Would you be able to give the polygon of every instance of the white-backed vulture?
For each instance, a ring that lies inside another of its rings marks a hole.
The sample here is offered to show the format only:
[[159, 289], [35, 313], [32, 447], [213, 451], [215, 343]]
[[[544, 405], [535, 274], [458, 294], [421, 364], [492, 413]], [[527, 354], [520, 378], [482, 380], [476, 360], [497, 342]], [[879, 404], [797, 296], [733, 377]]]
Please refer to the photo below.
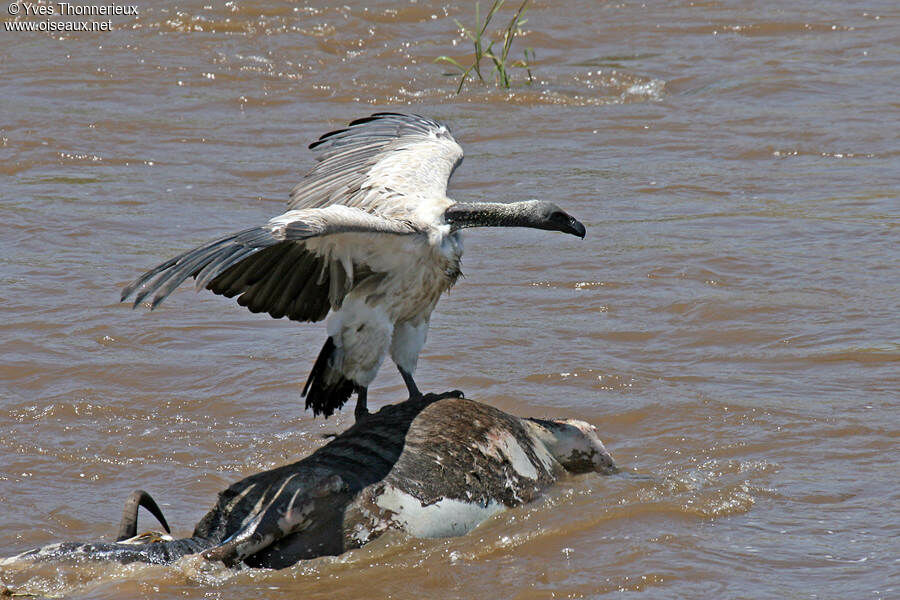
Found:
[[[303, 388], [307, 409], [329, 416], [357, 392], [356, 418], [366, 415], [366, 392], [388, 352], [397, 365], [412, 399], [422, 395], [412, 379], [433, 311], [440, 296], [452, 286], [460, 274], [461, 228], [488, 226], [516, 226], [558, 231], [584, 237], [584, 226], [553, 203], [535, 200], [511, 203], [457, 203], [446, 196], [448, 180], [463, 158], [463, 152], [446, 126], [421, 116], [378, 112], [325, 135], [309, 146], [320, 161], [293, 190], [287, 211], [261, 225], [216, 240], [164, 262], [123, 289], [122, 301], [133, 296], [133, 307], [148, 299], [153, 309], [187, 278], [194, 277], [197, 286], [236, 300], [251, 311], [298, 321], [327, 320], [328, 337]], [[462, 395], [457, 390], [444, 395]]]

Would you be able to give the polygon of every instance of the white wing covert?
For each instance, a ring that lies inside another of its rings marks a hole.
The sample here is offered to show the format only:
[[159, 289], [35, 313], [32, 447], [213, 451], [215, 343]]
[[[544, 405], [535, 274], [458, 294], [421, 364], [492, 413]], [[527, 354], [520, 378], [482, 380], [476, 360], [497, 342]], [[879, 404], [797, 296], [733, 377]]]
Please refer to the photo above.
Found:
[[425, 117], [395, 113], [376, 113], [371, 116], [351, 122], [349, 127], [325, 134], [309, 147], [318, 154], [319, 162], [292, 191], [288, 208], [320, 208], [336, 203], [387, 216], [410, 214], [413, 206], [444, 201], [446, 197], [448, 179], [463, 160], [463, 151], [446, 126]]

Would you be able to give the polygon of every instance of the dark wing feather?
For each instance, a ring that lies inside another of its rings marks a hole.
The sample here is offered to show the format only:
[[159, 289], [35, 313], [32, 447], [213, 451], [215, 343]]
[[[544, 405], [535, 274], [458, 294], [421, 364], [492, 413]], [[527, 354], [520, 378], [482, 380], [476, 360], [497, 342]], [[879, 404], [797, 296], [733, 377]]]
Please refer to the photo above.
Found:
[[341, 305], [344, 294], [357, 282], [372, 273], [362, 258], [352, 260], [353, 276], [346, 273], [340, 262], [318, 254], [306, 247], [305, 240], [336, 234], [409, 235], [419, 231], [406, 222], [386, 219], [343, 206], [334, 206], [329, 208], [291, 211], [272, 220], [268, 224], [224, 237], [184, 253], [147, 272], [123, 289], [122, 301], [134, 295], [134, 307], [149, 297], [153, 309], [190, 276], [196, 278], [198, 289], [205, 287], [217, 294], [229, 297], [239, 296], [238, 303], [253, 312], [266, 312], [277, 319], [286, 316], [297, 321], [316, 321], [324, 319], [330, 309]]

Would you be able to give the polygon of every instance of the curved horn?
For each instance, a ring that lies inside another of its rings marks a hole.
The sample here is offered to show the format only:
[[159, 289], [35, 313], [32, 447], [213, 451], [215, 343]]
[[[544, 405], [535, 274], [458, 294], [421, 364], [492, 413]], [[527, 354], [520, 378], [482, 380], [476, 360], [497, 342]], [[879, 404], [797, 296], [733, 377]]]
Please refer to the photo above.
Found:
[[143, 490], [136, 490], [131, 494], [126, 502], [119, 528], [119, 532], [116, 541], [123, 541], [134, 537], [137, 533], [137, 519], [139, 508], [143, 507], [156, 517], [167, 533], [171, 533], [169, 526], [159, 507], [149, 494]]

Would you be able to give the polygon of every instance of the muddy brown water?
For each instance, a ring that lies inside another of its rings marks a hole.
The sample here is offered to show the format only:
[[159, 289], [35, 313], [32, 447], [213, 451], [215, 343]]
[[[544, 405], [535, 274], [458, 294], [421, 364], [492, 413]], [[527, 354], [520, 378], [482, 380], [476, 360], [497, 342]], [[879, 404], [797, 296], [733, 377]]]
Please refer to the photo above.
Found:
[[[226, 485], [242, 476], [294, 460], [322, 444], [321, 434], [344, 429], [353, 415], [318, 421], [303, 411], [298, 389], [323, 341], [323, 327], [249, 314], [234, 302], [184, 287], [152, 314], [117, 303], [120, 287], [149, 266], [223, 233], [256, 224], [282, 211], [289, 189], [313, 162], [306, 146], [315, 136], [376, 110], [400, 108], [448, 122], [468, 154], [451, 185], [450, 196], [467, 200], [553, 199], [585, 222], [587, 239], [515, 229], [467, 232], [463, 280], [439, 303], [417, 377], [423, 390], [464, 389], [468, 396], [520, 415], [579, 417], [594, 423], [624, 470], [620, 476], [567, 478], [540, 502], [499, 515], [465, 537], [424, 541], [393, 534], [343, 556], [312, 560], [282, 571], [227, 571], [189, 559], [169, 567], [94, 565], [0, 570], [0, 583], [31, 592], [80, 598], [595, 598], [628, 595], [643, 598], [888, 598], [900, 595], [898, 484], [900, 132], [900, 12], [895, 2], [535, 2], [515, 53], [530, 45], [538, 55], [531, 87], [517, 70], [512, 92], [475, 85], [454, 96], [455, 84], [433, 58], [469, 52], [453, 20], [472, 23], [472, 4], [419, 2], [194, 2], [138, 3], [138, 16], [113, 17], [109, 33], [0, 32], [0, 331], [0, 556], [61, 540], [111, 539], [127, 493], [139, 486], [156, 495], [177, 533], [185, 536]], [[385, 365], [369, 394], [375, 407], [404, 398], [404, 387], [393, 366]]]

